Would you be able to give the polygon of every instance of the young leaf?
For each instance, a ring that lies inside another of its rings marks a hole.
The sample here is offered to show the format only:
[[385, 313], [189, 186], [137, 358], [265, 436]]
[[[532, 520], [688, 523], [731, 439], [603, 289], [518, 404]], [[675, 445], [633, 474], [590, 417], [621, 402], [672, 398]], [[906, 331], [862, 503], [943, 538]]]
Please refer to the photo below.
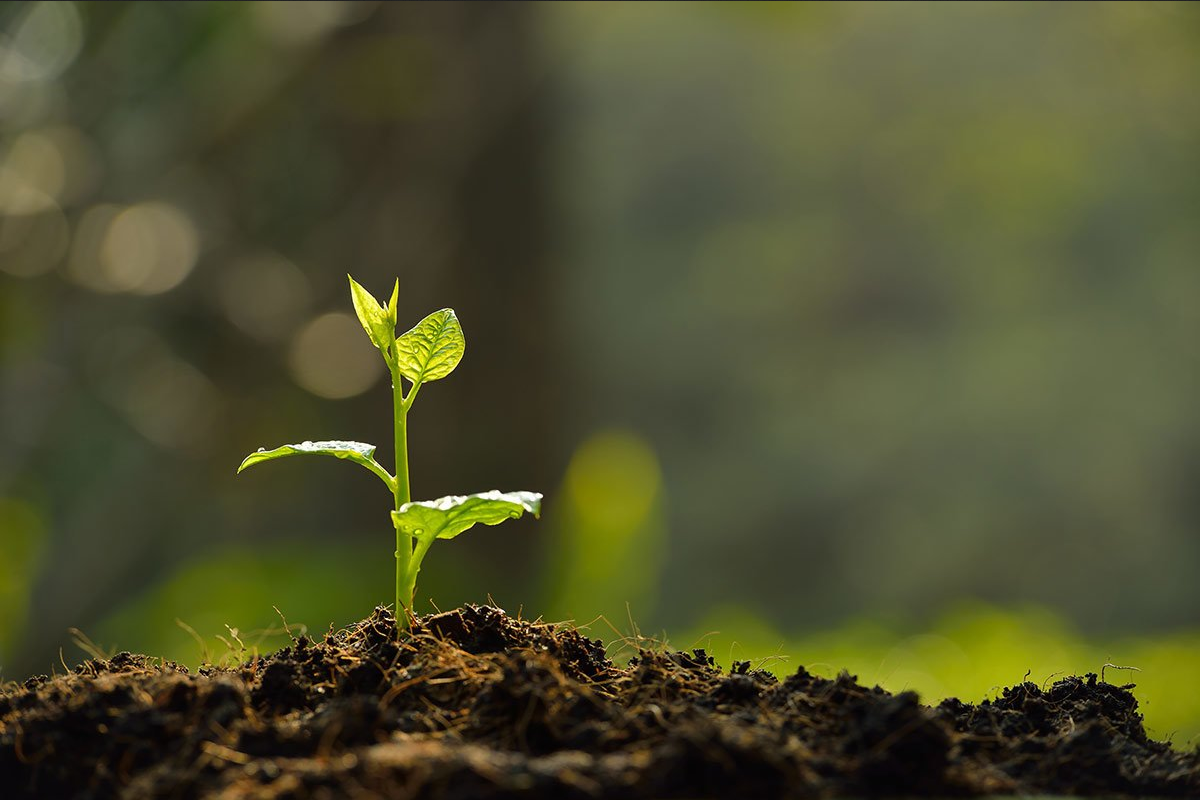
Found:
[[397, 308], [399, 284], [396, 278], [393, 290], [388, 303], [387, 312], [391, 333], [394, 334], [395, 326], [397, 318]]
[[522, 491], [505, 493], [495, 490], [467, 496], [449, 496], [430, 501], [408, 502], [392, 513], [394, 522], [400, 531], [418, 539], [453, 538], [476, 524], [496, 525], [510, 518], [519, 518], [525, 511], [539, 517], [542, 498], [542, 494]]
[[[363, 287], [348, 275], [353, 303], [357, 316], [365, 331], [372, 342], [380, 350], [386, 352], [394, 335], [394, 313], [389, 318], [389, 312]], [[398, 281], [395, 288], [398, 292]]]
[[261, 449], [245, 458], [237, 470], [238, 473], [249, 467], [262, 462], [295, 455], [307, 455], [311, 454], [331, 456], [361, 465], [382, 479], [392, 489], [392, 477], [373, 457], [376, 447], [365, 443], [350, 441], [307, 441], [298, 444], [289, 444], [270, 450]]
[[459, 322], [453, 310], [448, 308], [434, 312], [396, 340], [396, 356], [401, 374], [416, 385], [444, 378], [452, 372], [462, 358], [465, 348], [465, 339]]

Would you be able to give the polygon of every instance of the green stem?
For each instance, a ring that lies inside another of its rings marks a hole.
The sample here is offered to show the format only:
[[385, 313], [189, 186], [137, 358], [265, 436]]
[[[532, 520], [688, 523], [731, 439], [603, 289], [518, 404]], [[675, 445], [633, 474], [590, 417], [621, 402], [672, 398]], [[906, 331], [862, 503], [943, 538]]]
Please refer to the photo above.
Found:
[[[403, 393], [402, 375], [394, 365], [391, 369], [393, 392], [396, 469], [394, 483], [394, 502], [396, 512], [411, 499], [408, 470], [406, 421], [408, 408]], [[400, 602], [405, 599], [404, 586], [408, 578], [413, 551], [412, 539], [402, 533], [396, 524], [396, 601], [394, 609], [398, 630], [407, 630], [411, 601], [411, 591], [407, 597], [407, 603]]]
[[415, 549], [411, 555], [411, 559], [407, 569], [402, 590], [404, 598], [409, 608], [415, 603], [415, 594], [416, 582], [424, 556], [433, 542], [433, 537], [416, 539]]
[[396, 490], [396, 483], [394, 478], [377, 462], [373, 458], [363, 462], [359, 462], [382, 480], [386, 485], [393, 494]]
[[422, 384], [418, 383], [412, 385], [407, 397], [403, 400], [405, 414], [410, 409]]

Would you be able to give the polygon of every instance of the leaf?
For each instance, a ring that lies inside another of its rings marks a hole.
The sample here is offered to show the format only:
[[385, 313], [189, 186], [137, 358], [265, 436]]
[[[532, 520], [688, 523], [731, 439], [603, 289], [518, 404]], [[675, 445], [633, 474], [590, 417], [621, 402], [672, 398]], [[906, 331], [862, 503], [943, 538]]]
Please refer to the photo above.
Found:
[[360, 465], [377, 475], [391, 488], [393, 480], [389, 473], [372, 457], [377, 447], [370, 444], [351, 441], [306, 441], [298, 444], [289, 444], [270, 450], [261, 449], [245, 458], [237, 470], [238, 473], [249, 467], [262, 462], [297, 455], [325, 455], [347, 460]]
[[461, 360], [465, 349], [465, 339], [459, 322], [453, 310], [447, 308], [434, 312], [396, 340], [396, 357], [401, 374], [417, 385], [443, 378], [450, 374]]
[[408, 502], [392, 513], [393, 521], [399, 530], [415, 538], [453, 538], [477, 524], [495, 525], [511, 518], [519, 518], [526, 512], [540, 516], [542, 494], [522, 491], [506, 493], [493, 491], [465, 496], [449, 496], [430, 501]]
[[388, 320], [390, 324], [389, 335], [394, 334], [395, 325], [397, 317], [397, 308], [399, 284], [397, 278], [392, 293], [390, 297], [387, 309]]
[[[348, 275], [351, 291], [352, 301], [358, 318], [371, 341], [380, 350], [386, 352], [391, 343], [395, 327], [394, 322], [389, 323], [389, 313], [369, 292]], [[395, 289], [398, 291], [398, 281]]]

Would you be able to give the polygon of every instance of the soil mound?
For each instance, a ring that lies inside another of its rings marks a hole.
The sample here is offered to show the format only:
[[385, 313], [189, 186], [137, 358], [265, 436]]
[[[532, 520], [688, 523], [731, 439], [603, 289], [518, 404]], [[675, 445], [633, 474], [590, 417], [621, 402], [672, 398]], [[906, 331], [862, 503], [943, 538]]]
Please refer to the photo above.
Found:
[[952, 796], [1010, 793], [1183, 796], [1200, 794], [1200, 751], [1180, 752], [1147, 737], [1130, 686], [1113, 686], [1092, 675], [1064, 678], [1045, 690], [1029, 682], [1006, 690], [1000, 698], [974, 705], [952, 699], [930, 708], [914, 695], [861, 686], [847, 673], [829, 681], [801, 669], [783, 681], [742, 661], [722, 672], [704, 652], [641, 651], [624, 668], [611, 663], [602, 644], [571, 628], [513, 619], [495, 607], [468, 607], [419, 619], [409, 637], [399, 640], [390, 610], [378, 609], [370, 618], [321, 640], [297, 637], [290, 647], [230, 669], [204, 668], [197, 675], [180, 666], [126, 653], [83, 664], [68, 676], [38, 677], [0, 691], [0, 797], [9, 798], [557, 798]]

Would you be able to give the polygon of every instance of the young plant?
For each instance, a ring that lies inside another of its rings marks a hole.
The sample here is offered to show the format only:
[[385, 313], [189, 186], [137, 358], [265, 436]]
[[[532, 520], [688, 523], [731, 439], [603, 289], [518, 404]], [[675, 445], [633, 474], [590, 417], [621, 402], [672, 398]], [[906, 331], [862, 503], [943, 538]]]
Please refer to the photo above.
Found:
[[[296, 455], [326, 455], [356, 463], [380, 478], [393, 494], [394, 506], [391, 516], [396, 535], [396, 617], [399, 628], [407, 629], [414, 604], [416, 580], [424, 557], [435, 539], [451, 539], [477, 524], [494, 525], [527, 512], [539, 516], [542, 494], [522, 491], [503, 493], [495, 490], [472, 495], [443, 497], [432, 501], [411, 501], [407, 452], [407, 417], [422, 385], [446, 377], [456, 368], [465, 351], [465, 338], [454, 311], [446, 308], [432, 313], [403, 335], [395, 337], [398, 280], [386, 308], [348, 275], [354, 309], [368, 337], [381, 354], [391, 373], [395, 454], [395, 474], [390, 473], [374, 459], [375, 446], [355, 441], [307, 441], [253, 453], [240, 464], [238, 472], [261, 462]], [[405, 394], [402, 379], [408, 380], [409, 389]]]

